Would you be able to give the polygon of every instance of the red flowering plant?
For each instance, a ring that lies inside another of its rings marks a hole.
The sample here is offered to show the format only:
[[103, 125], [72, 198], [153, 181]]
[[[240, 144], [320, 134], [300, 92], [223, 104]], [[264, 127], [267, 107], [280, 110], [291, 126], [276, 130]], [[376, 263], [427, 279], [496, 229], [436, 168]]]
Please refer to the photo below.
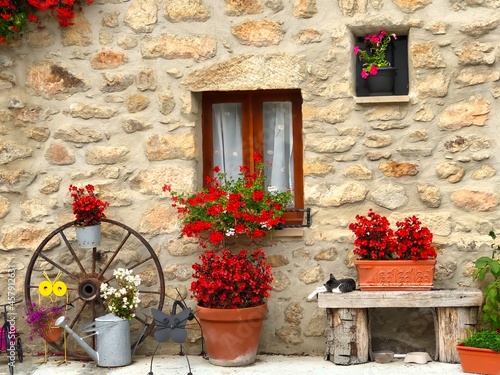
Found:
[[60, 27], [63, 28], [73, 25], [71, 21], [74, 17], [75, 13], [75, 10], [82, 11], [82, 5], [84, 4], [91, 5], [95, 0], [26, 0], [36, 8], [42, 11], [50, 11], [53, 16], [57, 18]]
[[32, 302], [28, 302], [24, 308], [24, 317], [30, 329], [30, 333], [29, 337], [31, 341], [36, 337], [43, 337], [54, 325], [56, 319], [64, 314], [65, 310], [64, 306], [46, 306]]
[[[235, 180], [223, 173], [218, 166], [214, 168], [215, 177], [206, 176], [207, 186], [197, 193], [189, 195], [172, 191], [169, 185], [164, 185], [163, 190], [170, 192], [172, 204], [182, 218], [182, 232], [186, 237], [200, 237], [207, 234], [209, 243], [216, 246], [222, 246], [226, 237], [235, 237], [244, 235], [254, 239], [265, 236], [268, 231], [275, 229], [284, 223], [283, 215], [287, 205], [292, 200], [292, 193], [288, 191], [279, 191], [275, 188], [265, 186], [264, 164], [261, 155], [256, 153], [253, 157], [255, 164], [255, 172], [251, 172], [248, 166], [240, 166], [239, 177]], [[202, 240], [201, 243], [202, 247], [206, 245]]]
[[0, 0], [0, 44], [21, 37], [30, 22], [36, 23], [38, 28], [42, 28], [38, 14], [45, 11], [50, 12], [52, 16], [56, 17], [61, 28], [65, 28], [74, 24], [70, 21], [74, 18], [75, 10], [81, 11], [83, 4], [91, 5], [94, 0]]
[[73, 199], [73, 212], [76, 218], [75, 225], [78, 226], [91, 226], [100, 224], [101, 220], [106, 218], [104, 211], [109, 206], [109, 202], [103, 201], [98, 198], [93, 185], [89, 184], [83, 188], [79, 188], [73, 185], [69, 187], [70, 194]]
[[437, 256], [436, 250], [432, 245], [433, 235], [427, 227], [422, 227], [420, 220], [415, 216], [404, 218], [404, 221], [398, 222], [396, 224], [398, 228], [395, 232], [397, 248], [398, 259], [407, 260], [418, 260], [435, 259]]
[[34, 14], [38, 10], [26, 0], [0, 0], [0, 44], [18, 38], [24, 31], [30, 22], [37, 22], [39, 17]]
[[389, 67], [390, 63], [386, 58], [386, 51], [392, 39], [396, 40], [397, 38], [396, 34], [388, 34], [386, 30], [382, 30], [376, 34], [367, 34], [364, 39], [365, 47], [365, 51], [358, 46], [354, 46], [354, 54], [359, 56], [359, 59], [363, 62], [361, 74], [362, 78], [365, 79], [370, 75], [376, 75], [378, 72], [378, 68], [383, 67]]
[[356, 222], [349, 225], [349, 229], [357, 236], [354, 242], [355, 247], [354, 252], [360, 259], [375, 260], [383, 260], [394, 259], [396, 256], [396, 245], [393, 231], [390, 227], [390, 223], [386, 217], [376, 213], [371, 208], [366, 216], [360, 215], [356, 215]]
[[266, 257], [264, 251], [259, 248], [250, 252], [244, 249], [235, 254], [226, 249], [218, 253], [214, 251], [206, 251], [199, 256], [201, 263], [197, 263], [192, 266], [195, 280], [191, 284], [190, 290], [193, 294], [191, 298], [196, 298], [200, 306], [210, 308], [231, 309], [253, 307], [263, 304], [266, 298], [270, 298], [271, 283], [273, 279], [270, 265], [266, 263]]
[[388, 220], [385, 216], [376, 213], [370, 208], [367, 216], [360, 215], [356, 215], [356, 222], [349, 224], [349, 229], [354, 232], [356, 237], [354, 243], [355, 246], [354, 253], [359, 259], [370, 260], [389, 260], [393, 259], [406, 260], [416, 260], [435, 259], [437, 256], [435, 249], [432, 245], [433, 235], [427, 227], [422, 227], [419, 219], [415, 216], [405, 218], [404, 221], [396, 222], [397, 230], [393, 231]]

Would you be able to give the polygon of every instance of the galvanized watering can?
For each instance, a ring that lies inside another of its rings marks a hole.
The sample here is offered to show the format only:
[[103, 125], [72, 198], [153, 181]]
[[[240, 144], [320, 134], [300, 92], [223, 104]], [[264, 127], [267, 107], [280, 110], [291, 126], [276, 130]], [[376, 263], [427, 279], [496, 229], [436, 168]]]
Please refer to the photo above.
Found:
[[130, 324], [128, 320], [121, 319], [113, 314], [107, 314], [84, 326], [81, 331], [92, 334], [84, 337], [96, 335], [96, 350], [94, 350], [67, 325], [64, 315], [60, 317], [56, 320], [55, 325], [62, 327], [66, 330], [100, 367], [116, 367], [129, 365], [132, 361], [130, 338]]

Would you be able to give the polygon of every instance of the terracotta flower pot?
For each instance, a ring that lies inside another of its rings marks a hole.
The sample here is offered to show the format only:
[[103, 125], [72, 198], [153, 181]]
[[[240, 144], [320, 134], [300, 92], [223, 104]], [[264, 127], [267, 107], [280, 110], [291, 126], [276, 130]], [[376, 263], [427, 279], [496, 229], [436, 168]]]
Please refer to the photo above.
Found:
[[43, 335], [43, 339], [47, 342], [50, 343], [59, 341], [61, 339], [62, 329], [61, 327], [52, 326], [55, 324], [53, 322], [52, 325]]
[[362, 291], [384, 291], [407, 290], [423, 291], [432, 289], [436, 260], [420, 260], [416, 261], [408, 260], [354, 260], [357, 269], [358, 275], [359, 286]]
[[492, 350], [488, 349], [477, 348], [464, 346], [463, 343], [456, 346], [459, 355], [462, 368], [464, 372], [491, 375], [500, 375], [500, 352], [496, 352]]
[[242, 366], [251, 364], [255, 361], [263, 320], [267, 312], [267, 305], [265, 304], [259, 306], [239, 309], [216, 309], [197, 306], [197, 310], [196, 314], [200, 322], [206, 344], [206, 349], [209, 360], [212, 364], [222, 366]]

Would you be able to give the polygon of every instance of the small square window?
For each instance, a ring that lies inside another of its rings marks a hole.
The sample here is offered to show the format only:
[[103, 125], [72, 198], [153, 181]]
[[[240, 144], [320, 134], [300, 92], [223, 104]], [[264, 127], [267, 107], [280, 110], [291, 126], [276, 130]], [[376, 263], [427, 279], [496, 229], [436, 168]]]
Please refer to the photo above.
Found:
[[[386, 52], [386, 56], [392, 67], [396, 68], [396, 75], [393, 95], [408, 95], [409, 89], [408, 62], [408, 36], [398, 34], [396, 40], [392, 40]], [[366, 80], [361, 77], [362, 61], [355, 55], [356, 62], [355, 73], [355, 88], [356, 96], [360, 97], [365, 96], [371, 96], [367, 88]], [[355, 44], [361, 48], [365, 48], [364, 37], [356, 37]]]

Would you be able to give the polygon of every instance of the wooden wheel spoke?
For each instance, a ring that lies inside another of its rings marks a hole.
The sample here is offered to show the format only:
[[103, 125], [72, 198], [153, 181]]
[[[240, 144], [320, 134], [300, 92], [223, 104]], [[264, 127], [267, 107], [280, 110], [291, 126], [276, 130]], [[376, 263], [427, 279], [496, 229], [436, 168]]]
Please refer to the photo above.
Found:
[[141, 323], [141, 324], [146, 325], [147, 323], [145, 320], [137, 316], [135, 316], [134, 319], [135, 319]]
[[86, 275], [86, 272], [84, 268], [76, 254], [73, 248], [69, 242], [63, 231], [61, 231], [60, 234], [63, 239], [63, 240], [71, 254], [78, 266], [81, 272], [85, 275]]
[[73, 328], [78, 320], [79, 320], [80, 316], [88, 303], [89, 302], [82, 299], [80, 300], [83, 302], [81, 306], [78, 310], [76, 314], [72, 319], [69, 325], [71, 329], [72, 328]]
[[39, 256], [46, 261], [66, 274], [72, 279], [76, 281], [78, 281], [77, 277], [58, 264], [43, 254], [41, 253], [40, 252]]
[[142, 294], [159, 294], [162, 292], [158, 291], [144, 290], [139, 290], [139, 293]]
[[103, 268], [98, 276], [99, 280], [100, 279], [110, 266], [111, 264], [114, 260], [117, 255], [124, 245], [126, 241], [127, 241], [131, 234], [131, 232], [128, 232], [127, 234], [119, 245], [116, 250], [110, 258], [106, 264]]
[[150, 257], [146, 258], [143, 260], [129, 267], [127, 268], [131, 270], [132, 270], [141, 265], [145, 263], [153, 258], [151, 255]]
[[[129, 267], [126, 267], [130, 270], [132, 270], [145, 263], [153, 258], [151, 255], [150, 257], [146, 258], [139, 262]], [[115, 276], [111, 276], [111, 277], [107, 279], [106, 278], [104, 282], [108, 283], [109, 282], [115, 279]]]

